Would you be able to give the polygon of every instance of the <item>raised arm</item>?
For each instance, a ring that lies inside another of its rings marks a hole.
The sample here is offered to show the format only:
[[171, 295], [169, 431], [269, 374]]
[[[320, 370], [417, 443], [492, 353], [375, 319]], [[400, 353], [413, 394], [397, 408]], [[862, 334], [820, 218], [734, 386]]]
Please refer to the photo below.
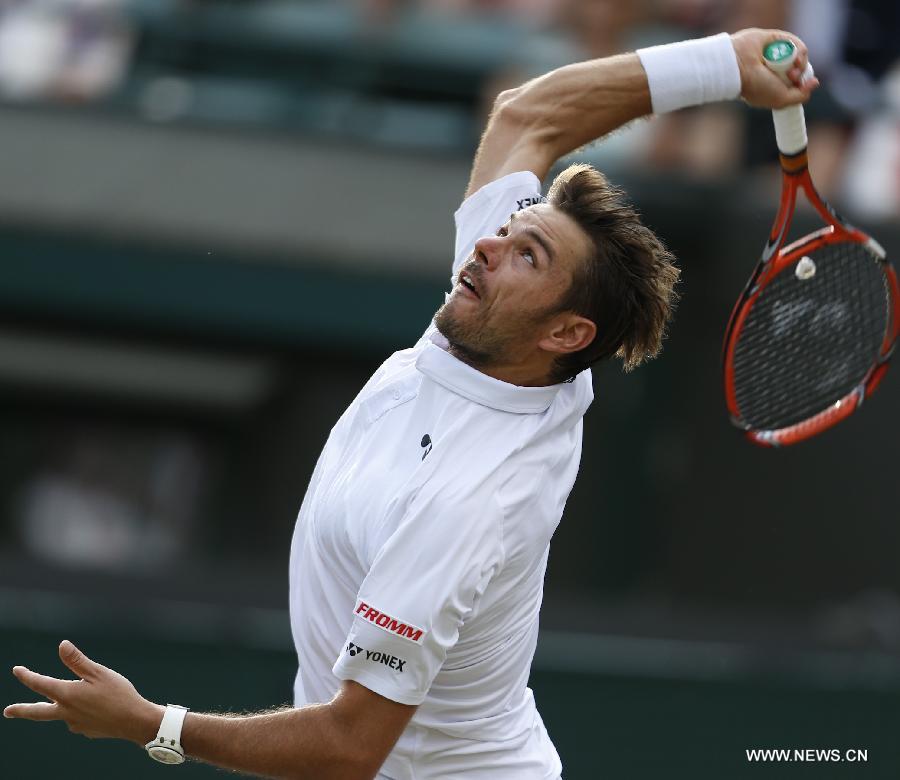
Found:
[[[735, 90], [726, 97], [742, 96], [750, 104], [773, 108], [806, 100], [818, 82], [813, 79], [801, 84], [800, 78], [806, 66], [807, 51], [803, 42], [785, 31], [752, 29], [739, 32], [726, 39], [724, 53], [721, 39], [707, 60], [702, 45], [684, 48], [685, 44], [673, 44], [660, 55], [658, 46], [654, 58], [631, 53], [564, 66], [497, 96], [476, 156], [466, 195], [471, 195], [485, 184], [513, 171], [528, 170], [543, 179], [557, 159], [651, 111], [672, 110], [672, 102], [661, 92], [674, 89], [688, 94], [686, 105], [725, 98], [716, 79], [704, 79], [703, 68], [731, 67], [734, 71]], [[799, 50], [796, 66], [788, 74], [793, 86], [786, 85], [764, 65], [761, 52], [767, 43], [785, 37], [795, 41]], [[673, 72], [683, 69], [685, 82], [696, 75], [697, 84], [666, 83], [665, 57], [674, 63]], [[645, 65], [654, 65], [662, 75], [651, 88]], [[690, 102], [691, 92], [704, 98]], [[717, 61], [714, 55], [725, 56], [726, 62]]]
[[652, 112], [647, 78], [637, 54], [631, 53], [564, 66], [532, 80], [517, 88], [502, 92], [496, 99], [476, 156], [466, 195], [470, 195], [489, 182], [509, 173], [522, 170], [532, 171], [542, 180], [557, 159], [631, 121]]

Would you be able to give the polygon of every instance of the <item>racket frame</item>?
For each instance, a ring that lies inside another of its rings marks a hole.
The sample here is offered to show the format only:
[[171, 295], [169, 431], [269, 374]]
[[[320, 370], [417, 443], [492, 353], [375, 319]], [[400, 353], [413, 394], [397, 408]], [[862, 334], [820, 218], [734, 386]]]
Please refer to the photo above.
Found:
[[[882, 247], [868, 235], [844, 221], [837, 213], [816, 191], [809, 173], [806, 147], [793, 154], [779, 153], [782, 172], [782, 188], [779, 209], [761, 258], [743, 292], [732, 310], [723, 345], [723, 371], [726, 403], [732, 423], [743, 430], [750, 442], [767, 447], [778, 447], [797, 443], [823, 432], [850, 416], [874, 391], [884, 377], [900, 331], [900, 287], [897, 276]], [[876, 360], [862, 379], [851, 391], [823, 410], [809, 418], [779, 429], [755, 429], [742, 419], [737, 401], [734, 378], [735, 349], [746, 318], [761, 293], [774, 279], [809, 253], [823, 246], [851, 240], [862, 245], [878, 259], [886, 276], [891, 300], [888, 326]], [[796, 200], [800, 189], [825, 223], [824, 227], [784, 246], [796, 206]]]

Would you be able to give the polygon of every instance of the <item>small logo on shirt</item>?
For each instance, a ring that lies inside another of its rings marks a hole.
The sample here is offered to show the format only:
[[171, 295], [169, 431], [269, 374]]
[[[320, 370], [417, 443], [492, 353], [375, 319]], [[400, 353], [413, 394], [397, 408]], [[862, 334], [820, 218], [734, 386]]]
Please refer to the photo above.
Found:
[[546, 198], [540, 195], [522, 199], [516, 201], [519, 210], [523, 209], [529, 206], [537, 204], [546, 202], [548, 200]]
[[421, 645], [424, 630], [398, 620], [372, 607], [361, 600], [357, 606], [355, 612], [359, 616], [386, 631]]
[[367, 650], [353, 643], [349, 643], [346, 649], [347, 653], [352, 657], [363, 654], [365, 655], [365, 660], [382, 664], [400, 673], [404, 671], [406, 660], [393, 655], [378, 651], [373, 651]]
[[432, 442], [429, 434], [425, 434], [421, 441], [421, 447], [426, 448], [422, 456], [423, 461], [432, 448]]

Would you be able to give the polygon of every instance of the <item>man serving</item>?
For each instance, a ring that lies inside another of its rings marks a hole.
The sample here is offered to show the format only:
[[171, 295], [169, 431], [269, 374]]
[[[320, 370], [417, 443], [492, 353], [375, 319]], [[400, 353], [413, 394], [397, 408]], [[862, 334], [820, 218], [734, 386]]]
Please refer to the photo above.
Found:
[[[77, 734], [132, 740], [162, 762], [177, 763], [187, 756], [240, 772], [271, 777], [407, 780], [555, 780], [563, 769], [526, 685], [534, 651], [549, 544], [576, 476], [580, 459], [583, 415], [592, 401], [591, 363], [619, 355], [628, 370], [658, 353], [671, 312], [678, 273], [670, 254], [605, 178], [590, 166], [574, 165], [559, 174], [543, 198], [540, 183], [557, 159], [640, 116], [739, 96], [754, 105], [774, 108], [805, 101], [818, 82], [800, 80], [807, 63], [804, 44], [783, 31], [746, 30], [563, 67], [498, 96], [477, 154], [465, 200], [457, 211], [452, 290], [417, 344], [386, 359], [335, 425], [316, 465], [297, 520], [290, 556], [291, 625], [299, 660], [293, 707], [241, 717], [202, 714], [145, 700], [124, 677], [86, 657], [66, 640], [59, 655], [78, 680], [59, 680], [15, 666], [14, 675], [48, 702], [12, 704], [3, 711], [7, 717], [65, 721]], [[798, 56], [785, 84], [763, 64], [763, 46], [780, 38], [795, 40]]]

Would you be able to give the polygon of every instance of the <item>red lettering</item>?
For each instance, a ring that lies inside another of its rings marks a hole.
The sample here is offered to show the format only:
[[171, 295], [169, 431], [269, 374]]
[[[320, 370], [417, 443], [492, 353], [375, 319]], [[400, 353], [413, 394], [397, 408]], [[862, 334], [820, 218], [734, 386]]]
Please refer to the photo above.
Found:
[[386, 630], [399, 636], [419, 644], [424, 634], [423, 630], [399, 621], [391, 616], [381, 612], [364, 602], [360, 601], [357, 606], [355, 611], [357, 615], [361, 615], [365, 619]]
[[423, 629], [415, 629], [410, 626], [403, 626], [404, 632], [399, 632], [401, 636], [405, 636], [415, 642], [419, 642], [423, 634]]

